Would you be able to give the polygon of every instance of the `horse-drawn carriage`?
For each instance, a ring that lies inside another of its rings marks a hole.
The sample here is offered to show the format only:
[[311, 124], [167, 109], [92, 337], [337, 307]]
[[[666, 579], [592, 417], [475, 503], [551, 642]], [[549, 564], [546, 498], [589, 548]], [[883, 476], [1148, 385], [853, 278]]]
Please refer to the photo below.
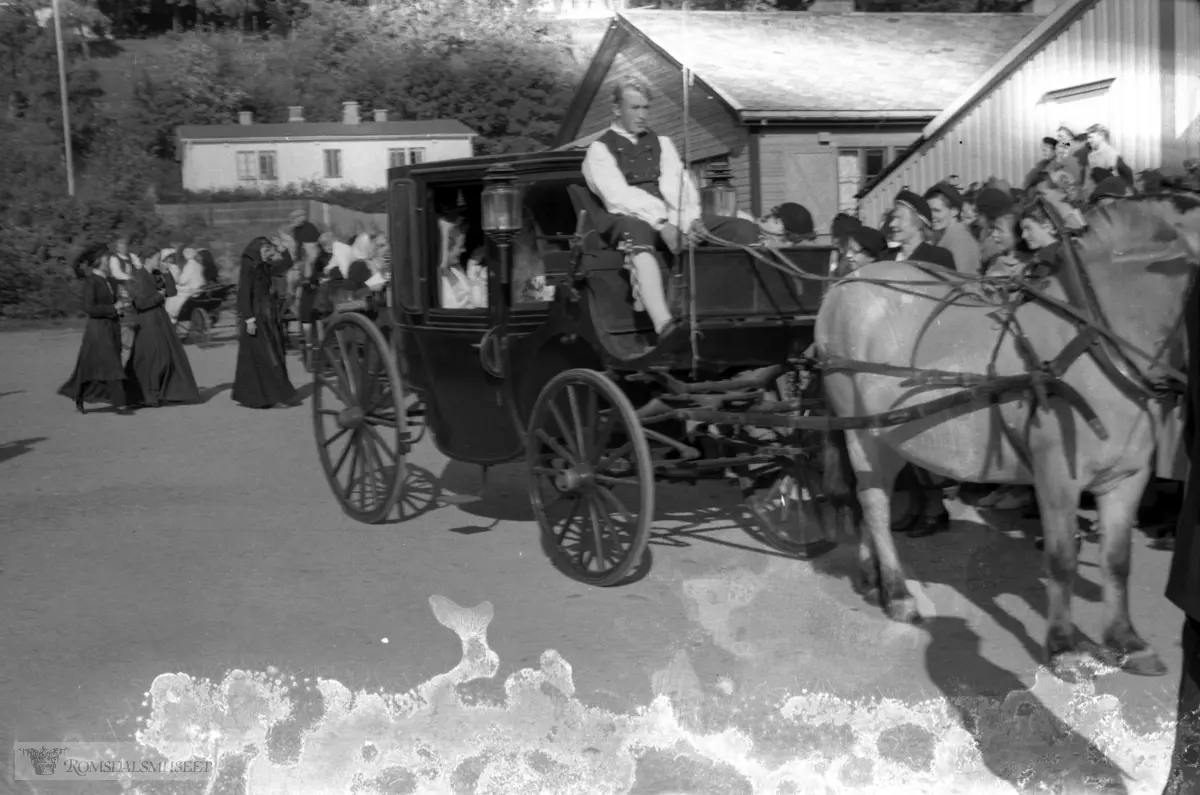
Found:
[[[906, 262], [875, 263], [827, 289], [830, 248], [808, 245], [778, 252], [746, 247], [702, 247], [663, 261], [682, 328], [655, 341], [647, 318], [634, 311], [623, 252], [607, 249], [592, 232], [604, 213], [584, 185], [579, 151], [427, 163], [389, 171], [393, 307], [375, 321], [358, 311], [337, 312], [328, 322], [314, 368], [314, 422], [321, 461], [344, 511], [363, 522], [387, 518], [405, 486], [404, 459], [414, 436], [405, 413], [411, 393], [423, 398], [434, 442], [447, 457], [484, 466], [526, 458], [530, 498], [549, 555], [575, 578], [598, 585], [619, 584], [642, 560], [654, 518], [655, 480], [688, 481], [733, 470], [745, 491], [773, 482], [776, 497], [804, 509], [789, 522], [763, 522], [768, 541], [797, 554], [812, 552], [846, 516], [861, 525], [859, 586], [897, 621], [920, 619], [891, 537], [889, 505], [897, 470], [907, 460], [953, 480], [1036, 484], [1050, 570], [1047, 651], [1053, 664], [1082, 648], [1070, 617], [1070, 592], [1076, 566], [1075, 513], [1083, 489], [1098, 494], [1106, 604], [1104, 642], [1111, 656], [1136, 673], [1161, 674], [1166, 668], [1129, 621], [1127, 585], [1131, 525], [1156, 445], [1168, 444], [1160, 417], [1182, 382], [1182, 304], [1200, 257], [1200, 200], [1177, 196], [1148, 197], [1097, 211], [1077, 245], [1062, 232], [1062, 263], [1048, 278], [973, 277]], [[488, 305], [472, 309], [439, 307], [439, 211], [460, 204], [478, 246], [486, 242]], [[515, 282], [510, 243], [531, 238], [554, 299], [531, 302]], [[777, 379], [788, 372], [806, 376], [806, 394], [778, 396]], [[808, 362], [802, 354], [815, 338], [821, 362]]]
[[[634, 310], [623, 252], [606, 248], [591, 231], [603, 211], [580, 175], [582, 153], [556, 152], [425, 164], [389, 172], [393, 305], [383, 325], [356, 312], [339, 312], [327, 321], [314, 369], [314, 419], [321, 462], [346, 513], [363, 522], [387, 518], [404, 487], [404, 456], [411, 441], [404, 403], [413, 392], [421, 397], [435, 445], [451, 459], [488, 466], [524, 457], [528, 463], [530, 499], [551, 554], [580, 580], [607, 585], [620, 582], [642, 558], [654, 518], [655, 480], [686, 481], [735, 473], [745, 491], [774, 480], [813, 447], [799, 443], [792, 428], [781, 434], [741, 427], [736, 415], [751, 408], [794, 413], [800, 406], [778, 399], [777, 382], [808, 344], [832, 249], [812, 244], [786, 250], [789, 259], [818, 280], [807, 282], [733, 248], [705, 246], [663, 261], [677, 313], [691, 321], [655, 344], [648, 317]], [[476, 247], [487, 238], [488, 306], [481, 309], [440, 308], [437, 209], [458, 203]], [[510, 242], [532, 219], [544, 282], [554, 287], [552, 301], [528, 301], [514, 278]], [[771, 539], [776, 545], [803, 555], [822, 541], [776, 532]]]
[[211, 331], [219, 321], [221, 309], [236, 293], [237, 283], [213, 283], [201, 288], [187, 298], [180, 308], [176, 326], [177, 332], [184, 341], [202, 348], [207, 347], [211, 341]]

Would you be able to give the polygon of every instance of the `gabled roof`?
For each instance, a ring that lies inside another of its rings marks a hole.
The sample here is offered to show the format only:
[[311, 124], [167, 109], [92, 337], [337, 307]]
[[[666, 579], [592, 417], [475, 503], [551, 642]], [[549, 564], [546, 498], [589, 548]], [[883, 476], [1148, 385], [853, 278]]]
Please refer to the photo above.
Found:
[[1057, 7], [988, 70], [981, 75], [958, 97], [944, 108], [923, 130], [920, 138], [865, 185], [855, 198], [864, 197], [884, 180], [911, 159], [927, 151], [947, 132], [954, 123], [980, 103], [1004, 80], [1040, 51], [1052, 40], [1101, 0], [1068, 0]]
[[[641, 40], [671, 61], [687, 65], [701, 83], [712, 90], [743, 122], [764, 120], [931, 118], [954, 100], [1044, 18], [1033, 14], [924, 13], [698, 12], [633, 11], [617, 14], [597, 52], [572, 109], [577, 127], [600, 86], [617, 51], [630, 36]], [[570, 115], [564, 124], [564, 142], [576, 136]]]
[[211, 125], [184, 125], [177, 128], [177, 137], [181, 140], [222, 140], [311, 138], [342, 139], [363, 137], [414, 138], [433, 138], [477, 136], [476, 132], [457, 120], [440, 119], [425, 121], [394, 121], [384, 122], [364, 121], [353, 125], [340, 122], [301, 122]]

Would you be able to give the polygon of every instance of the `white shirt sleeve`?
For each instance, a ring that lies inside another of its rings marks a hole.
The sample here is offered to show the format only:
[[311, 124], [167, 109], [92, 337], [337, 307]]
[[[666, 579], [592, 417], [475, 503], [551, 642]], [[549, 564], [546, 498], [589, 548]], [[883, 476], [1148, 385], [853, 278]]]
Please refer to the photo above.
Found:
[[614, 214], [636, 217], [654, 226], [658, 221], [669, 218], [667, 204], [647, 191], [629, 185], [614, 156], [603, 142], [595, 141], [589, 147], [582, 166], [583, 175], [589, 187], [603, 202], [607, 211]]
[[194, 292], [204, 286], [204, 278], [203, 269], [199, 262], [193, 260], [188, 262], [182, 270], [176, 284], [178, 292]]
[[112, 278], [117, 281], [126, 281], [130, 279], [131, 275], [126, 268], [121, 259], [117, 255], [110, 256], [109, 264]]
[[690, 170], [686, 169], [671, 139], [665, 136], [659, 136], [661, 150], [659, 186], [668, 209], [668, 221], [682, 230], [687, 230], [695, 220], [700, 219], [700, 195]]

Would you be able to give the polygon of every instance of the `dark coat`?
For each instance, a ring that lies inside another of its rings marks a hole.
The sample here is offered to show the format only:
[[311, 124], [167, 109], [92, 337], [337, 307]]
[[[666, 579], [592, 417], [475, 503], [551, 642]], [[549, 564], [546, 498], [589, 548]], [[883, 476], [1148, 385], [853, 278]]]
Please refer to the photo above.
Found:
[[1175, 548], [1165, 595], [1193, 620], [1200, 621], [1200, 543], [1196, 530], [1200, 517], [1200, 450], [1196, 424], [1200, 417], [1200, 353], [1200, 299], [1200, 291], [1194, 285], [1186, 301], [1185, 312], [1189, 355], [1188, 372], [1188, 386], [1185, 408], [1184, 441], [1190, 462], [1184, 500], [1179, 516], [1176, 532]]
[[74, 370], [69, 380], [58, 390], [58, 394], [83, 402], [108, 402], [119, 407], [125, 404], [124, 385], [125, 372], [121, 362], [122, 347], [119, 317], [115, 304], [116, 289], [111, 281], [94, 273], [89, 273], [83, 278], [82, 295], [82, 307], [88, 318]]
[[[957, 270], [953, 255], [949, 250], [927, 243], [921, 243], [914, 252], [910, 260], [923, 262], [953, 270]], [[895, 261], [899, 259], [900, 248], [890, 248], [877, 257], [875, 261]]]
[[[165, 403], [191, 403], [200, 401], [200, 395], [186, 352], [164, 307], [164, 296], [158, 289], [154, 276], [144, 268], [138, 268], [133, 271], [128, 287], [133, 306], [137, 310], [135, 335], [126, 369], [131, 402], [155, 406]], [[175, 289], [173, 280], [167, 272], [162, 283], [173, 293]]]
[[[238, 312], [241, 319], [237, 363], [231, 397], [234, 401], [251, 408], [268, 408], [277, 404], [296, 401], [297, 393], [288, 376], [278, 309], [272, 294], [272, 279], [291, 268], [293, 262], [286, 252], [281, 260], [273, 264], [264, 262], [259, 249], [266, 239], [259, 236], [249, 244], [242, 255], [238, 293]], [[245, 321], [251, 318], [256, 320], [256, 334], [248, 334]]]

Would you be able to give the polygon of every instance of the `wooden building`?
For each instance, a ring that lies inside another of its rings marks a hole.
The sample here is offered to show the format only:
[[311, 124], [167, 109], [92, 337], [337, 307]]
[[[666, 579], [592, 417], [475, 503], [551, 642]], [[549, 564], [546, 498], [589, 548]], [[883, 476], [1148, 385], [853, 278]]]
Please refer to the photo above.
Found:
[[[787, 200], [801, 203], [811, 210], [819, 231], [825, 231], [839, 209], [852, 209], [861, 186], [916, 140], [925, 126], [1038, 25], [1042, 17], [1035, 14], [961, 14], [788, 12], [762, 13], [631, 11], [618, 14], [609, 26], [561, 127], [557, 147], [587, 146], [612, 123], [611, 85], [622, 79], [641, 78], [652, 90], [650, 125], [660, 134], [669, 135], [698, 170], [717, 160], [727, 161], [733, 170], [742, 208], [757, 214]], [[684, 139], [683, 69], [686, 65], [692, 76], [686, 146]]]
[[893, 163], [859, 195], [862, 219], [876, 223], [903, 185], [922, 190], [952, 174], [965, 184], [997, 176], [1018, 187], [1040, 157], [1040, 141], [1063, 123], [1078, 134], [1094, 123], [1109, 127], [1114, 145], [1135, 172], [1149, 168], [1180, 172], [1183, 160], [1200, 156], [1200, 0], [1064, 0], [1026, 37], [926, 126], [916, 147]]

